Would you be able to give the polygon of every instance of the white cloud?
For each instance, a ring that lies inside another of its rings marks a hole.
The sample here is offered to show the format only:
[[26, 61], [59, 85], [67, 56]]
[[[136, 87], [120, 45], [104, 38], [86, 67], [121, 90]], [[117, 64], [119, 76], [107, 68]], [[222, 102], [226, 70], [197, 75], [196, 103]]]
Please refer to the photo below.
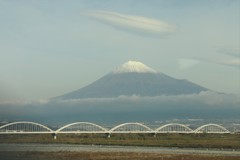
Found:
[[218, 49], [218, 52], [231, 56], [236, 57], [240, 57], [240, 47], [238, 46], [228, 46], [226, 47], [222, 47]]
[[150, 97], [148, 96], [144, 96], [144, 97], [136, 95], [128, 96], [122, 95], [117, 97], [95, 98], [91, 98], [71, 99], [63, 100], [59, 99], [53, 100], [46, 100], [26, 101], [22, 100], [10, 101], [0, 101], [0, 107], [5, 105], [12, 106], [31, 106], [57, 105], [55, 106], [61, 105], [65, 106], [72, 105], [78, 105], [83, 106], [87, 104], [96, 105], [104, 104], [111, 103], [109, 104], [126, 103], [134, 103], [138, 104], [145, 103], [159, 103], [159, 104], [163, 103], [194, 102], [200, 102], [204, 104], [216, 106], [230, 103], [239, 104], [240, 102], [240, 95], [234, 94], [223, 94], [210, 91], [203, 91], [198, 94], [193, 94], [171, 95], [163, 95]]
[[181, 69], [185, 69], [193, 66], [199, 63], [199, 61], [194, 59], [182, 58], [178, 60], [180, 70]]
[[[180, 68], [184, 68], [188, 67], [189, 64], [190, 66], [195, 64], [194, 61], [199, 62], [206, 62], [211, 63], [228, 66], [230, 67], [234, 67], [239, 69], [240, 65], [240, 47], [236, 46], [216, 46], [215, 48], [218, 55], [215, 56], [215, 59], [211, 58], [201, 58], [185, 59], [181, 59], [179, 60], [179, 64]], [[221, 55], [218, 54], [220, 53]]]
[[86, 16], [98, 21], [115, 28], [121, 30], [140, 35], [160, 37], [164, 36], [168, 34], [173, 33], [176, 31], [176, 27], [166, 22], [160, 20], [148, 18], [147, 17], [133, 16], [114, 12], [102, 11], [91, 11], [85, 14]]
[[218, 60], [203, 58], [194, 58], [200, 62], [205, 62], [212, 63], [216, 64], [223, 65], [231, 67], [238, 68], [240, 67], [240, 59], [238, 58], [233, 59], [229, 60], [231, 59], [222, 60]]
[[238, 67], [239, 69], [240, 65], [240, 59], [235, 59], [231, 60], [226, 60], [218, 63], [221, 64], [228, 65], [234, 67]]
[[239, 109], [240, 99], [239, 95], [227, 94], [221, 94], [213, 92], [202, 92], [197, 94], [165, 96], [147, 97], [142, 97], [134, 95], [132, 96], [122, 96], [111, 98], [92, 98], [84, 99], [62, 100], [46, 101], [26, 102], [6, 103], [0, 103], [0, 120], [28, 120], [33, 121], [37, 120], [46, 121], [55, 121], [59, 122], [68, 121], [97, 121], [101, 120], [111, 122], [143, 120], [148, 121], [154, 120], [155, 121], [162, 117], [168, 118], [170, 117], [175, 118], [179, 117], [186, 118], [192, 117], [203, 118], [207, 117], [214, 118], [218, 117], [225, 118], [230, 116], [234, 117], [239, 116], [240, 108]]
[[24, 100], [0, 100], [0, 106], [7, 105], [18, 106], [33, 105], [43, 105], [48, 103], [50, 101], [46, 99], [41, 99], [39, 100], [32, 101]]
[[231, 59], [229, 59], [217, 62], [220, 64], [226, 65], [234, 67], [240, 67], [240, 47], [238, 46], [222, 46], [224, 47], [220, 47], [218, 50], [218, 52], [222, 53], [223, 54], [227, 55], [231, 57]]
[[158, 104], [165, 103], [169, 103], [170, 104], [175, 102], [177, 103], [194, 102], [194, 103], [198, 102], [204, 104], [208, 106], [213, 106], [217, 107], [221, 106], [225, 104], [239, 104], [240, 102], [240, 95], [228, 94], [222, 94], [210, 91], [203, 91], [198, 94], [192, 94], [172, 95], [168, 96], [164, 95], [151, 97], [147, 96], [144, 97], [135, 95], [129, 96], [125, 96], [123, 95], [118, 97], [108, 98], [93, 98], [79, 99], [59, 100], [54, 100], [53, 103], [66, 105], [68, 104], [73, 105], [77, 105], [94, 104], [98, 105], [102, 103], [104, 104], [109, 103], [113, 104], [118, 103], [133, 103], [140, 104], [147, 103], [151, 104], [154, 103]]

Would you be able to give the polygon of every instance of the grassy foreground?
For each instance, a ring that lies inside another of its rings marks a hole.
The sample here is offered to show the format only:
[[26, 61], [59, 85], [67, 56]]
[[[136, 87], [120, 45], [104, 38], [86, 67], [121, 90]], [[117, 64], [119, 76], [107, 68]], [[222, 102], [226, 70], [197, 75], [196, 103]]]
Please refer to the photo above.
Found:
[[112, 145], [120, 145], [143, 146], [151, 146], [168, 147], [191, 148], [217, 148], [236, 149], [240, 149], [240, 134], [159, 134], [155, 137], [151, 134], [112, 134], [110, 139], [104, 134], [61, 134], [57, 135], [57, 139], [55, 141], [51, 135], [47, 134], [33, 134], [29, 135], [25, 134], [20, 135], [16, 135], [0, 135], [0, 143], [56, 143], [75, 144], [79, 144]]
[[142, 153], [120, 152], [69, 152], [19, 152], [0, 152], [0, 157], [7, 160], [11, 159], [18, 160], [38, 160], [42, 159], [47, 160], [107, 160], [159, 160], [240, 160], [240, 157], [231, 156], [201, 155], [183, 155], [169, 154], [147, 153]]

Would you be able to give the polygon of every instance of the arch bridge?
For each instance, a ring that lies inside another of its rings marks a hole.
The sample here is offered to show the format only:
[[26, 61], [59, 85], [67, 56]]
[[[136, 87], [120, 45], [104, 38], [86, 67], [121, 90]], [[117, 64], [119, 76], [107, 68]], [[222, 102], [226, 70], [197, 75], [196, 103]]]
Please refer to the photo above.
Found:
[[77, 122], [69, 124], [66, 125], [56, 130], [52, 130], [52, 129], [44, 125], [38, 123], [25, 121], [20, 121], [22, 122], [15, 122], [7, 124], [0, 126], [0, 134], [46, 134], [48, 133], [56, 135], [56, 134], [79, 133], [97, 133], [110, 134], [108, 135], [115, 133], [125, 134], [130, 133], [152, 133], [156, 134], [161, 133], [215, 133], [220, 134], [229, 133], [231, 132], [222, 126], [217, 124], [208, 124], [201, 126], [194, 130], [187, 126], [187, 125], [175, 123], [167, 124], [159, 127], [155, 129], [153, 129], [144, 124], [140, 123], [133, 122], [129, 123], [124, 123], [116, 126], [110, 129], [108, 128], [103, 127], [94, 123], [86, 122]]
[[217, 124], [207, 124], [202, 126], [201, 126], [194, 131], [196, 133], [215, 133], [220, 134], [229, 133], [231, 132], [222, 126]]
[[110, 130], [109, 131], [110, 135], [112, 133], [153, 133], [154, 131], [152, 129], [145, 125], [141, 123], [125, 123], [118, 125], [114, 127]]
[[35, 134], [41, 133], [39, 134], [48, 133], [54, 133], [54, 131], [48, 127], [38, 123], [25, 121], [20, 121], [22, 122], [15, 122], [4, 125], [0, 127], [0, 134], [24, 134], [32, 133], [30, 134], [37, 133]]
[[55, 131], [56, 134], [61, 133], [107, 133], [108, 131], [108, 130], [96, 124], [88, 122], [74, 122], [76, 123], [72, 123], [64, 126]]
[[173, 124], [167, 124], [160, 127], [155, 130], [157, 134], [158, 133], [192, 133], [193, 131], [192, 129], [185, 125], [176, 123], [171, 123]]

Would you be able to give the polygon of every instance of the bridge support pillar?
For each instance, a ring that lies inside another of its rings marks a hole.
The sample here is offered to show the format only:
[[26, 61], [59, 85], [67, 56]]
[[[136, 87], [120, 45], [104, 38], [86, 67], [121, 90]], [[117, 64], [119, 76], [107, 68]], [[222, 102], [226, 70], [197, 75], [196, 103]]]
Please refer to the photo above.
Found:
[[57, 138], [57, 134], [56, 133], [52, 133], [52, 136], [55, 141]]
[[154, 133], [153, 136], [155, 139], [157, 135], [157, 133]]
[[110, 138], [111, 136], [111, 134], [109, 133], [107, 133], [107, 138]]

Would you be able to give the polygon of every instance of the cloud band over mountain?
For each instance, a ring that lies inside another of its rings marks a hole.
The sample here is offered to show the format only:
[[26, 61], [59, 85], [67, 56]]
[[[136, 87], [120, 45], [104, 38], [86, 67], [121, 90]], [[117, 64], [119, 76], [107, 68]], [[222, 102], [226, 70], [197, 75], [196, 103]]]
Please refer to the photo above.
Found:
[[118, 122], [125, 121], [155, 121], [160, 119], [179, 118], [206, 118], [210, 119], [219, 118], [234, 118], [239, 117], [240, 112], [239, 107], [240, 103], [239, 99], [239, 95], [221, 94], [208, 91], [206, 92], [202, 92], [198, 94], [180, 95], [167, 96], [143, 97], [134, 95], [132, 96], [122, 96], [111, 98], [92, 98], [69, 100], [60, 100], [39, 102], [5, 103], [0, 103], [0, 117], [4, 120], [12, 119], [23, 120], [40, 121], [44, 122], [49, 121], [61, 122], [84, 121]]

